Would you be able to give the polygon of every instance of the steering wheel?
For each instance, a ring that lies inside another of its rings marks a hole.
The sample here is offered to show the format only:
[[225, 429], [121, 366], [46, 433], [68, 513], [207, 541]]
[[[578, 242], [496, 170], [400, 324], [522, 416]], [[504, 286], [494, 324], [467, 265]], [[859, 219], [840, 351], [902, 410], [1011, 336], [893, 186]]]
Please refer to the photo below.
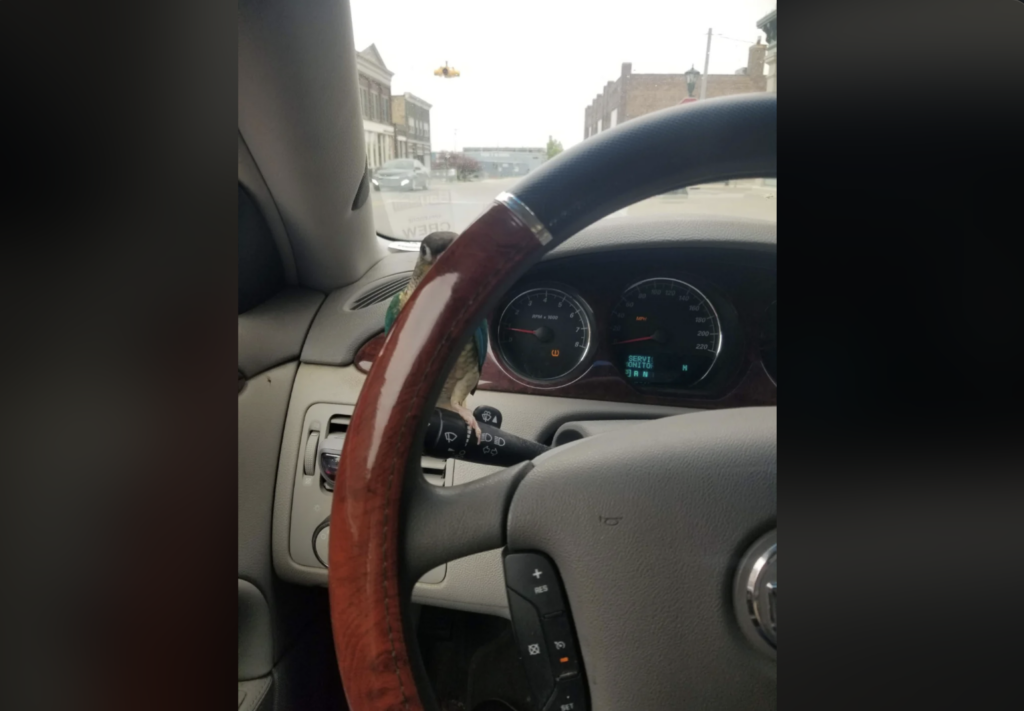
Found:
[[334, 641], [345, 693], [352, 711], [436, 709], [406, 614], [416, 580], [433, 567], [474, 553], [501, 548], [543, 553], [557, 568], [577, 635], [590, 708], [596, 711], [706, 709], [776, 709], [777, 670], [775, 636], [776, 408], [749, 408], [691, 413], [647, 422], [594, 439], [583, 439], [471, 483], [450, 488], [431, 487], [421, 475], [419, 460], [427, 419], [446, 376], [473, 329], [510, 286], [547, 252], [591, 223], [630, 204], [688, 184], [777, 175], [777, 98], [771, 93], [709, 100], [663, 110], [628, 122], [579, 144], [524, 178], [511, 193], [503, 193], [440, 257], [400, 314], [364, 384], [348, 430], [332, 505], [329, 548], [329, 590]]

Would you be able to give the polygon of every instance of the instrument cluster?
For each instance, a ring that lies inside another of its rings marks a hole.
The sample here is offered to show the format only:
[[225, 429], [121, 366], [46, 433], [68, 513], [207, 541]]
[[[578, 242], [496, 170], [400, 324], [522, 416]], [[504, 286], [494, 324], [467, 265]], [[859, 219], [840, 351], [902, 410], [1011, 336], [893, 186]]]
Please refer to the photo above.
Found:
[[[776, 310], [773, 271], [770, 288], [758, 288], [755, 300], [748, 289], [732, 288], [745, 304], [741, 315], [728, 291], [712, 279], [680, 269], [641, 271], [606, 264], [590, 273], [578, 268], [561, 279], [544, 278], [554, 270], [522, 282], [508, 293], [490, 320], [492, 351], [498, 365], [511, 380], [535, 390], [555, 389], [589, 378], [618, 377], [639, 393], [720, 395], [754, 359], [761, 361], [756, 367], [777, 387]], [[749, 313], [750, 301], [763, 301], [755, 317]]]

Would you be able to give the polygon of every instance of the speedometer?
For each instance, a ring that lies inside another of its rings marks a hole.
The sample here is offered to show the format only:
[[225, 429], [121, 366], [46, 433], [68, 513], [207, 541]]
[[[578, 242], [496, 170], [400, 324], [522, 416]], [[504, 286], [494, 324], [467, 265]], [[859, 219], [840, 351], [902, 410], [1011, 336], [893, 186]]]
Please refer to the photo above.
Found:
[[703, 379], [711, 370], [721, 349], [722, 337], [719, 318], [708, 298], [692, 285], [669, 277], [642, 281], [628, 288], [611, 312], [611, 345], [616, 365], [629, 382], [642, 386], [688, 387]]

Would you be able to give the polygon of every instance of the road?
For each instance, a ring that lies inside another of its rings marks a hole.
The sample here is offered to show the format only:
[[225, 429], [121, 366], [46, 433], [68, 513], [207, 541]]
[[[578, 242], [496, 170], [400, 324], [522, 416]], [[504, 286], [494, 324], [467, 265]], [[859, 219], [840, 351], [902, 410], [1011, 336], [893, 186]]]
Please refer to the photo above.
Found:
[[[375, 224], [379, 233], [400, 239], [419, 240], [434, 231], [445, 230], [459, 232], [471, 223], [500, 192], [512, 189], [518, 178], [504, 178], [467, 182], [446, 183], [435, 179], [428, 190], [409, 193], [386, 191], [371, 191]], [[608, 217], [612, 220], [624, 216], [706, 214], [773, 220], [777, 220], [777, 188], [760, 186], [760, 181], [742, 181], [728, 186], [720, 184], [691, 188], [688, 196], [663, 195], [635, 204]]]

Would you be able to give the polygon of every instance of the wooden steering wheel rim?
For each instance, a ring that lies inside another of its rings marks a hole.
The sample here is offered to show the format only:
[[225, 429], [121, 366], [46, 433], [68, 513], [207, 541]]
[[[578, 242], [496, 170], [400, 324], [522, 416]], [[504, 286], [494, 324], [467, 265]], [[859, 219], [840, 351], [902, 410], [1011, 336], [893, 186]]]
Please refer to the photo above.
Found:
[[458, 337], [476, 323], [483, 301], [525, 261], [542, 254], [543, 244], [513, 211], [498, 202], [471, 226], [443, 254], [403, 308], [365, 382], [347, 434], [333, 500], [330, 529], [329, 580], [333, 633], [346, 696], [353, 711], [388, 709], [416, 711], [424, 708], [412, 675], [402, 627], [398, 555], [400, 506], [403, 480], [421, 415], [436, 387], [446, 375], [447, 358], [455, 352]]
[[731, 178], [772, 177], [776, 174], [776, 100], [773, 94], [710, 100], [668, 109], [625, 123], [562, 154], [516, 186], [516, 194], [504, 193], [439, 258], [399, 315], [365, 381], [350, 424], [340, 464], [331, 512], [329, 555], [329, 590], [334, 641], [345, 692], [351, 711], [422, 711], [424, 704], [413, 673], [403, 625], [401, 597], [408, 589], [400, 580], [399, 549], [403, 479], [426, 413], [463, 341], [497, 299], [542, 255], [586, 226], [631, 203], [680, 186]]

